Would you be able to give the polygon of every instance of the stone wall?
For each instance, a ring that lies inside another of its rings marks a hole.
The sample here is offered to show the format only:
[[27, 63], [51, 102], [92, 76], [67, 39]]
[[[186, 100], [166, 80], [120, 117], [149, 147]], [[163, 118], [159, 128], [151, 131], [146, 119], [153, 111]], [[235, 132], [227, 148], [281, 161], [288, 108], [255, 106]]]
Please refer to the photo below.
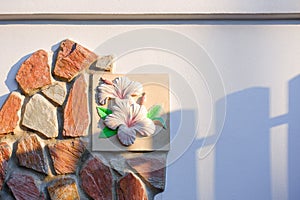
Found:
[[[166, 152], [91, 152], [90, 115], [89, 98], [92, 98], [90, 93], [89, 76], [86, 71], [99, 57], [84, 47], [70, 40], [64, 40], [53, 57], [43, 50], [36, 51], [21, 65], [16, 77], [20, 90], [11, 92], [0, 110], [0, 194], [1, 199], [100, 199], [153, 199], [156, 194], [163, 191], [165, 187], [165, 172]], [[104, 66], [105, 71], [111, 67]]]

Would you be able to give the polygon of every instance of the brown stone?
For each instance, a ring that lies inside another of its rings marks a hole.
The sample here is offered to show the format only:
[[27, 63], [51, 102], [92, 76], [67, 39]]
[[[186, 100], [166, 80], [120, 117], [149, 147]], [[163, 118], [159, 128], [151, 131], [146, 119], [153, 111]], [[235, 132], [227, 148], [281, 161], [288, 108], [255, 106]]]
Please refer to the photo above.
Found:
[[136, 158], [132, 158], [127, 160], [127, 162], [136, 172], [140, 174], [143, 179], [149, 183], [155, 188], [162, 190], [164, 190], [165, 186], [165, 161], [154, 158], [142, 157], [138, 157]]
[[10, 159], [12, 151], [11, 150], [10, 146], [5, 142], [1, 142], [0, 145], [0, 190], [2, 190], [2, 189], [6, 175], [6, 171], [9, 159]]
[[64, 80], [69, 82], [74, 78], [83, 70], [90, 66], [97, 58], [97, 55], [89, 50], [78, 44], [68, 39], [67, 39], [63, 41], [62, 40], [58, 53], [54, 70], [54, 75]]
[[65, 136], [69, 136], [74, 137], [83, 136], [87, 135], [87, 130], [89, 123], [89, 116], [88, 109], [87, 94], [86, 90], [87, 86], [84, 76], [85, 75], [80, 75], [76, 80], [73, 85], [72, 89], [70, 90], [68, 99], [66, 105], [64, 109], [64, 120], [63, 135]]
[[95, 200], [109, 200], [113, 199], [112, 196], [112, 185], [113, 181], [111, 172], [109, 167], [103, 164], [101, 160], [98, 158], [94, 157], [86, 162], [85, 166], [80, 170], [81, 185], [84, 190], [89, 196]]
[[53, 200], [78, 200], [80, 199], [75, 181], [74, 179], [70, 178], [61, 178], [55, 181], [47, 188], [50, 195], [50, 198]]
[[6, 100], [2, 107], [0, 111], [0, 135], [2, 135], [13, 132], [17, 126], [20, 119], [19, 114], [19, 112], [21, 109], [24, 98], [20, 93], [16, 92], [12, 92]]
[[50, 68], [48, 64], [48, 55], [46, 51], [42, 50], [37, 50], [39, 51], [34, 52], [21, 66], [18, 72], [17, 71], [16, 79], [19, 84], [19, 85], [23, 92], [27, 95], [31, 95], [38, 91], [40, 89], [46, 86], [51, 84], [51, 79]]
[[148, 199], [146, 191], [141, 181], [138, 177], [131, 173], [128, 173], [127, 175], [121, 178], [118, 182], [117, 192], [117, 196], [119, 200], [146, 200]]
[[64, 140], [60, 141], [55, 144], [48, 145], [50, 154], [54, 165], [55, 172], [58, 174], [62, 174], [75, 173], [77, 166], [78, 163], [82, 155], [86, 148], [84, 142], [78, 139], [74, 140]]
[[18, 173], [14, 173], [10, 178], [7, 183], [8, 186], [12, 192], [16, 200], [41, 200], [45, 199], [44, 195], [40, 192], [39, 188], [38, 188], [34, 178], [32, 176]]
[[16, 155], [18, 159], [19, 163], [19, 165], [47, 174], [48, 170], [47, 171], [47, 166], [45, 160], [46, 159], [44, 155], [42, 147], [36, 135], [30, 135], [20, 140], [17, 146]]

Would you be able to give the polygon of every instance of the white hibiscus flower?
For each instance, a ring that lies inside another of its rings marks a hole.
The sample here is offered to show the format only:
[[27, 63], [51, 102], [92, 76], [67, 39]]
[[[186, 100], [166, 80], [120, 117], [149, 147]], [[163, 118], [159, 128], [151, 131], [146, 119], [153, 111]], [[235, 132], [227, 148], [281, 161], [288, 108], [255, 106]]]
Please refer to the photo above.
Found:
[[108, 80], [103, 81], [100, 86], [97, 87], [98, 91], [98, 99], [100, 104], [103, 105], [105, 104], [107, 99], [110, 98], [114, 99], [116, 98], [123, 99], [127, 99], [135, 95], [141, 95], [143, 91], [143, 87], [141, 83], [133, 81], [126, 77], [116, 77], [112, 82], [106, 81]]
[[130, 99], [126, 100], [120, 100], [116, 98], [115, 100], [115, 104], [112, 108], [113, 112], [112, 114], [108, 115], [104, 121], [105, 125], [111, 129], [115, 130], [118, 129], [117, 135], [120, 141], [123, 145], [128, 146], [133, 144], [136, 138], [136, 134], [138, 133], [142, 136], [149, 136], [155, 133], [155, 126], [152, 120], [147, 117], [147, 109], [142, 105], [135, 103], [131, 103]]

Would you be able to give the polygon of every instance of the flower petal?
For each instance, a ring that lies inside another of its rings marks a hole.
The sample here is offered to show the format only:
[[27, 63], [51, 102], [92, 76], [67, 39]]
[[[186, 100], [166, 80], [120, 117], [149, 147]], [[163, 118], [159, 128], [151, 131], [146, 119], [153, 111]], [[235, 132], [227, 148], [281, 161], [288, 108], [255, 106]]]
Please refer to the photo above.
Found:
[[117, 96], [115, 88], [113, 85], [103, 84], [101, 84], [101, 85], [97, 87], [98, 91], [98, 100], [101, 105], [104, 105], [106, 102], [107, 98], [116, 98]]
[[105, 125], [111, 129], [115, 130], [116, 129], [121, 125], [124, 124], [126, 124], [127, 117], [126, 113], [122, 112], [122, 109], [121, 111], [117, 111], [113, 110], [113, 113], [108, 115], [105, 119], [104, 122]]
[[142, 119], [136, 122], [132, 128], [142, 136], [149, 136], [154, 134], [155, 130], [155, 125], [152, 120], [148, 119], [149, 118], [146, 118]]
[[124, 124], [122, 120], [120, 119], [121, 117], [119, 115], [111, 114], [107, 116], [104, 121], [104, 124], [108, 127], [113, 130], [115, 130], [122, 124]]
[[123, 99], [116, 98], [114, 102], [116, 104], [112, 106], [112, 109], [113, 113], [120, 113], [118, 112], [125, 114], [123, 115], [127, 116], [124, 120], [128, 118], [130, 109], [130, 105], [132, 104], [132, 99], [127, 99], [121, 100]]
[[129, 128], [125, 125], [121, 125], [118, 130], [118, 131], [117, 135], [120, 141], [123, 145], [128, 146], [133, 144], [136, 138], [136, 133], [134, 129], [133, 128]]
[[130, 121], [132, 121], [132, 123], [136, 123], [136, 122], [141, 120], [145, 118], [146, 118], [147, 114], [147, 110], [145, 106], [137, 104], [138, 103], [134, 103], [130, 105], [129, 116], [130, 114]]
[[130, 115], [129, 112], [130, 104], [131, 100], [129, 99], [123, 100], [116, 98], [114, 102], [116, 104], [112, 106], [112, 109], [113, 113], [109, 115], [105, 118], [104, 123], [110, 128], [114, 130], [118, 128], [119, 126], [123, 124], [125, 125], [130, 119], [129, 120]]
[[143, 87], [141, 83], [135, 81], [131, 81], [129, 78], [125, 77], [117, 77], [113, 82], [115, 86], [116, 92], [119, 98], [124, 99], [128, 98], [133, 95], [138, 95], [142, 94], [143, 90]]

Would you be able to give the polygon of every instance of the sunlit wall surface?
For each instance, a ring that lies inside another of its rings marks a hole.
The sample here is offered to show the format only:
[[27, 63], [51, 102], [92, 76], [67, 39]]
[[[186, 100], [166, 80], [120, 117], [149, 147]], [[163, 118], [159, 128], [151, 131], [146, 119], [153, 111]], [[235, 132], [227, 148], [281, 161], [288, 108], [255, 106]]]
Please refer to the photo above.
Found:
[[299, 22], [277, 21], [201, 21], [169, 22], [165, 21], [139, 22], [45, 22], [26, 23], [2, 22], [0, 29], [0, 44], [3, 51], [0, 55], [0, 104], [2, 105], [9, 92], [18, 89], [14, 78], [20, 64], [30, 53], [38, 49], [52, 50], [56, 48], [57, 42], [68, 37], [99, 53], [117, 55], [116, 73], [168, 73], [170, 78], [171, 116], [171, 149], [168, 158], [166, 191], [155, 198], [159, 200], [190, 199], [209, 200], [251, 200], [286, 199], [295, 200], [300, 199], [300, 160], [299, 156], [300, 148], [300, 33]]

